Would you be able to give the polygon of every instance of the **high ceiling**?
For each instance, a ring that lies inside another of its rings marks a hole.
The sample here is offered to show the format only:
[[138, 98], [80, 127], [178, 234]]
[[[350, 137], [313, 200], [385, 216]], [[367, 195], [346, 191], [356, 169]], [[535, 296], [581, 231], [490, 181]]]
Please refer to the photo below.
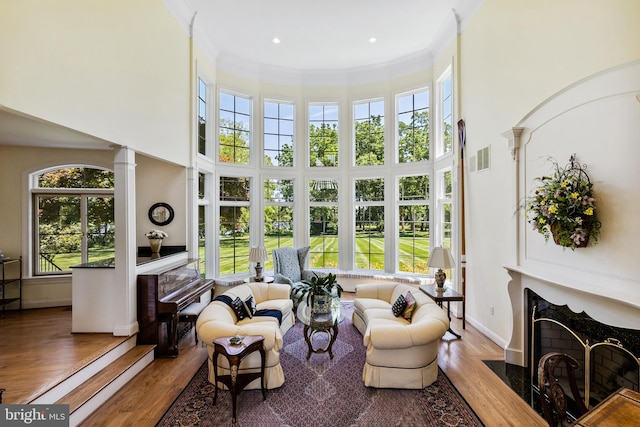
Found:
[[[264, 66], [281, 67], [298, 70], [345, 70], [389, 63], [399, 59], [423, 53], [428, 54], [433, 47], [434, 40], [441, 36], [445, 23], [453, 21], [455, 12], [462, 21], [474, 12], [481, 0], [324, 0], [320, 1], [300, 0], [278, 0], [274, 1], [256, 0], [164, 0], [167, 7], [182, 21], [190, 21], [194, 17], [194, 35], [205, 39], [219, 60], [243, 61]], [[272, 43], [275, 36], [280, 40], [279, 44]], [[375, 43], [369, 42], [372, 37], [376, 39]]]
[[[291, 70], [320, 72], [362, 69], [373, 66], [384, 66], [406, 58], [430, 58], [430, 53], [438, 43], [452, 37], [450, 25], [456, 14], [463, 26], [484, 0], [323, 0], [313, 2], [309, 0], [277, 0], [269, 2], [264, 0], [164, 0], [166, 5], [187, 32], [193, 19], [194, 37], [203, 43], [203, 48], [214, 56], [217, 66], [245, 64]], [[76, 148], [109, 149], [109, 142], [58, 125], [27, 116], [0, 106], [0, 144]], [[281, 40], [279, 44], [272, 43], [275, 36]], [[369, 41], [374, 36], [375, 44]]]

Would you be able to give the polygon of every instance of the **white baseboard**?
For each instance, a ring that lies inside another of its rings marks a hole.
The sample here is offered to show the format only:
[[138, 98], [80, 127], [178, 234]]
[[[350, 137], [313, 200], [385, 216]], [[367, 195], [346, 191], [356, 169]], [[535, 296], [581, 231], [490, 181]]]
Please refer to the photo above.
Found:
[[474, 318], [466, 314], [466, 322], [470, 324], [477, 329], [484, 335], [500, 347], [500, 348], [505, 349], [507, 348], [508, 342], [504, 339], [494, 333], [489, 329], [479, 322]]
[[64, 307], [73, 305], [71, 299], [64, 298], [62, 299], [56, 299], [36, 300], [22, 301], [22, 308], [25, 309], [52, 308], [55, 307]]

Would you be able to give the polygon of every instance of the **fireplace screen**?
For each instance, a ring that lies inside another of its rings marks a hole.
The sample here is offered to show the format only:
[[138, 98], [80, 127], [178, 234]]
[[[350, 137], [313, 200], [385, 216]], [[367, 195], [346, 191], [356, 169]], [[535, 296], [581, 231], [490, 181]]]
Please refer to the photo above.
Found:
[[[530, 360], [532, 386], [536, 395], [538, 391], [537, 367], [540, 359], [544, 354], [551, 352], [559, 352], [568, 354], [577, 360], [581, 367], [576, 373], [578, 385], [587, 407], [593, 406], [623, 386], [639, 392], [640, 374], [640, 335], [640, 331], [615, 327], [598, 322], [585, 313], [575, 313], [566, 306], [557, 306], [543, 299], [528, 289], [528, 300], [532, 315], [530, 325]], [[560, 370], [557, 376], [567, 378]], [[566, 391], [569, 385], [561, 384]]]

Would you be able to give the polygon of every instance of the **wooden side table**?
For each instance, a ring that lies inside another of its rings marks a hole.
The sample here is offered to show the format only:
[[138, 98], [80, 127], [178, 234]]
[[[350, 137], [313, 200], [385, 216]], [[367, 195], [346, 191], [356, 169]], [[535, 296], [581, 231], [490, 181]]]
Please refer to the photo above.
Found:
[[[261, 378], [261, 389], [264, 401], [266, 400], [265, 387], [265, 351], [263, 346], [264, 340], [264, 336], [255, 336], [249, 335], [244, 337], [243, 341], [239, 344], [235, 345], [230, 343], [230, 337], [226, 337], [218, 338], [213, 341], [214, 347], [214, 352], [212, 357], [212, 361], [216, 383], [213, 404], [216, 402], [218, 390], [218, 381], [227, 386], [231, 394], [232, 400], [232, 425], [236, 426], [236, 400], [237, 396], [249, 383], [258, 378]], [[242, 360], [254, 351], [259, 351], [261, 356], [261, 365], [260, 372], [254, 372], [242, 374], [238, 373], [239, 366]], [[217, 369], [217, 362], [219, 354], [226, 357], [230, 366], [230, 375], [222, 375], [218, 376]]]
[[[418, 287], [422, 292], [426, 294], [441, 307], [443, 306], [443, 302], [447, 302], [447, 314], [449, 321], [451, 320], [450, 309], [450, 302], [462, 302], [463, 306], [463, 315], [462, 319], [463, 325], [463, 329], [465, 329], [465, 312], [464, 308], [465, 300], [463, 295], [449, 288], [445, 288], [444, 291], [438, 291], [436, 285], [422, 285]], [[461, 335], [454, 332], [449, 325], [448, 331], [459, 339], [461, 339]]]
[[622, 388], [602, 401], [588, 412], [577, 419], [573, 425], [583, 427], [616, 427], [637, 426], [640, 418], [640, 393], [626, 388]]

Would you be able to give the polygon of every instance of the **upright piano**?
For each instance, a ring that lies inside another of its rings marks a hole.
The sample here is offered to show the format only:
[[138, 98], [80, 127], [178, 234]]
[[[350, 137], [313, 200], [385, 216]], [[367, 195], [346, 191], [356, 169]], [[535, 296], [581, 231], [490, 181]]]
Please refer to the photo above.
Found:
[[156, 344], [155, 357], [178, 357], [178, 318], [180, 311], [193, 302], [197, 302], [203, 294], [213, 289], [214, 281], [210, 279], [202, 279], [200, 276], [198, 259], [189, 259], [185, 264], [164, 271], [160, 271], [137, 275], [137, 315], [140, 330], [136, 340], [140, 344]]

